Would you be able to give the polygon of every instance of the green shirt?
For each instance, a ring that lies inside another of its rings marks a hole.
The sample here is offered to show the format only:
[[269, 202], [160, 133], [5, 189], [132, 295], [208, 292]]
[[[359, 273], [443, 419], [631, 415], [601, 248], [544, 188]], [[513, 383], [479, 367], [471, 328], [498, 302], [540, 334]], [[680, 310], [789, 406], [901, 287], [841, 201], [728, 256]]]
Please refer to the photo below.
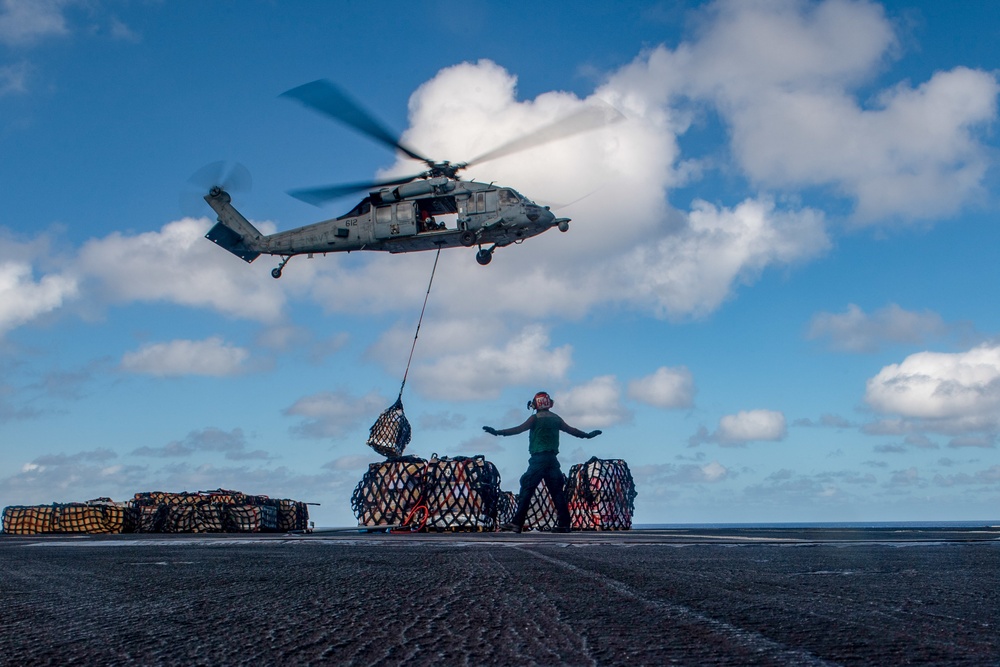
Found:
[[558, 454], [559, 448], [559, 432], [564, 424], [562, 418], [555, 414], [540, 410], [535, 416], [535, 420], [530, 429], [529, 436], [529, 454], [548, 452]]

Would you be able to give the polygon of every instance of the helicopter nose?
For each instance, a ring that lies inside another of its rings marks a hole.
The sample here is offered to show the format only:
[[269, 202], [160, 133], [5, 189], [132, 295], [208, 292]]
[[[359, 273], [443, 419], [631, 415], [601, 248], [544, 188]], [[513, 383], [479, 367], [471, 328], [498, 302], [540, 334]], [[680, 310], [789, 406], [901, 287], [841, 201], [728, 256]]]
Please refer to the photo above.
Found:
[[544, 224], [554, 222], [554, 215], [549, 211], [548, 207], [535, 207], [530, 207], [526, 212], [527, 218], [533, 223], [540, 222]]

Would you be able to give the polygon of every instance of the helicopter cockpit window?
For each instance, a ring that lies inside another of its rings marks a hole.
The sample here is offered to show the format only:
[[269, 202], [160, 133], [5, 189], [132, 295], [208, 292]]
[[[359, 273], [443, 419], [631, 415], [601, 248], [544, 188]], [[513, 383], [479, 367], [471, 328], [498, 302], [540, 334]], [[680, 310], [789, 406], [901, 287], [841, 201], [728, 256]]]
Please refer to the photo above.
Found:
[[497, 192], [500, 206], [509, 206], [516, 205], [519, 201], [516, 195], [512, 190], [502, 189]]
[[518, 198], [521, 203], [533, 205], [536, 203], [531, 200], [515, 190], [510, 191]]
[[391, 204], [386, 206], [381, 206], [376, 208], [376, 222], [380, 224], [389, 224], [392, 220], [392, 208]]

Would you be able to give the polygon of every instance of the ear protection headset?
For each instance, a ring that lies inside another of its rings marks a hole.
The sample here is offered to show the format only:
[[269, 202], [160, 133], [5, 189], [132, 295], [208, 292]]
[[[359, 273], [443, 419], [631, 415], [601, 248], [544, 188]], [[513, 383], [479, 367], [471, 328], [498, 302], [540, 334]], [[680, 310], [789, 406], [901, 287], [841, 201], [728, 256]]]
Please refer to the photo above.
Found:
[[533, 409], [537, 410], [550, 409], [554, 404], [554, 402], [547, 392], [542, 391], [535, 394], [532, 400], [527, 403], [528, 409]]

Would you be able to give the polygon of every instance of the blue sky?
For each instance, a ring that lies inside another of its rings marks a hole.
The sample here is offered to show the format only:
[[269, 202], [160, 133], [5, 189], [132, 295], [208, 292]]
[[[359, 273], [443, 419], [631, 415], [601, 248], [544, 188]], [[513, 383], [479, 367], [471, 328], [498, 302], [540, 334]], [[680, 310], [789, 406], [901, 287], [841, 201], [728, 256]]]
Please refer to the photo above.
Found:
[[994, 291], [998, 282], [998, 6], [992, 3], [793, 1], [756, 2], [557, 3], [194, 3], [0, 0], [0, 506], [129, 497], [137, 491], [227, 488], [321, 503], [311, 511], [318, 525], [350, 525], [350, 493], [376, 455], [364, 444], [370, 424], [396, 397], [434, 256], [364, 253], [293, 259], [279, 282], [270, 278], [273, 257], [246, 264], [202, 238], [213, 222], [187, 177], [216, 159], [239, 162], [253, 174], [252, 190], [234, 195], [237, 208], [264, 230], [288, 229], [347, 211], [358, 197], [317, 209], [287, 196], [287, 190], [418, 171], [383, 147], [277, 95], [319, 77], [338, 82], [425, 155], [459, 162], [598, 100], [614, 105], [626, 119], [611, 126], [478, 166], [464, 176], [508, 185], [574, 219], [570, 227], [500, 251], [486, 268], [465, 248], [443, 252], [403, 399], [415, 433], [407, 454], [486, 455], [512, 491], [526, 463], [527, 439], [487, 437], [480, 426], [514, 426], [528, 416], [523, 404], [539, 389], [548, 390], [566, 421], [604, 436], [562, 442], [563, 469], [594, 456], [627, 460], [637, 481], [637, 523], [926, 520], [997, 520], [1000, 497], [1000, 323]]

